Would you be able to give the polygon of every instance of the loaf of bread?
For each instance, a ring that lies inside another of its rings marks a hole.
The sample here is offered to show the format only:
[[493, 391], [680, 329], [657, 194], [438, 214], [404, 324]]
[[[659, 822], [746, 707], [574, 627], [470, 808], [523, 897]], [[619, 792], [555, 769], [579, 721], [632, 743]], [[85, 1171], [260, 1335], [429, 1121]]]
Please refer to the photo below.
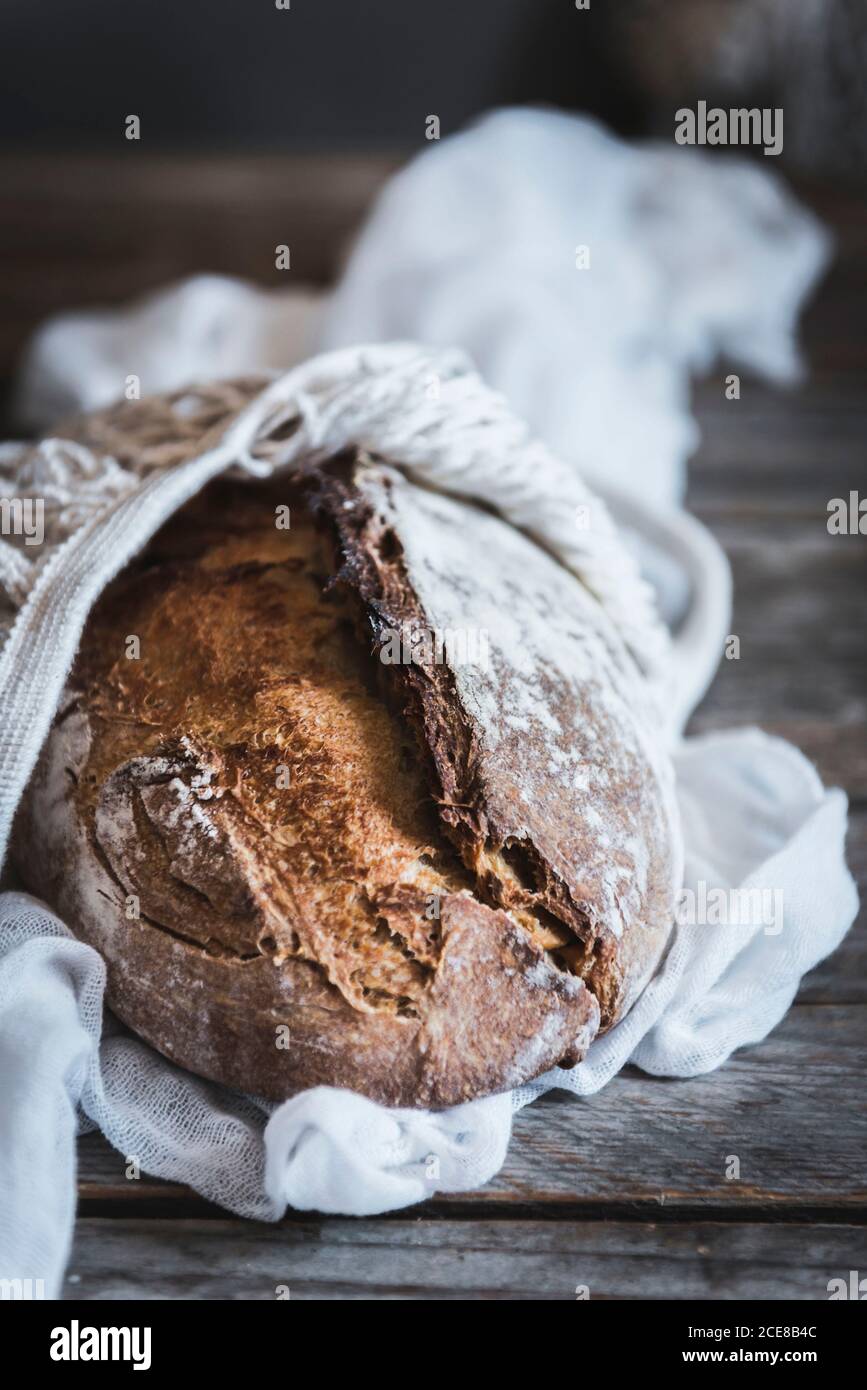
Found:
[[553, 557], [490, 511], [422, 488], [382, 461], [356, 452], [311, 461], [291, 482], [213, 484], [160, 532], [144, 554], [109, 588], [90, 617], [63, 703], [18, 816], [14, 850], [23, 881], [106, 959], [108, 1001], [121, 1019], [163, 1054], [202, 1076], [277, 1100], [318, 1083], [346, 1087], [388, 1104], [443, 1107], [520, 1084], [555, 1065], [574, 1066], [595, 1036], [622, 1017], [659, 962], [673, 918], [676, 834], [669, 762], [659, 749], [635, 664], [601, 606]]

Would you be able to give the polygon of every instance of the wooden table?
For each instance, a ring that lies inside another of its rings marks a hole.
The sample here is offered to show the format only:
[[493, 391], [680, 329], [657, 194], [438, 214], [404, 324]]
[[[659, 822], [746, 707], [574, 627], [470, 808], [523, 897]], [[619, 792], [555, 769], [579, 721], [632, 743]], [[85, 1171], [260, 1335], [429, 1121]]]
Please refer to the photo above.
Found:
[[[518, 1115], [506, 1167], [489, 1186], [371, 1221], [290, 1215], [275, 1227], [229, 1219], [185, 1188], [149, 1178], [126, 1180], [124, 1159], [96, 1135], [80, 1142], [79, 1217], [66, 1292], [76, 1298], [272, 1299], [278, 1284], [289, 1284], [292, 1298], [571, 1299], [584, 1283], [594, 1298], [825, 1299], [828, 1279], [855, 1269], [867, 1276], [865, 1071], [867, 1067], [867, 935], [862, 917], [838, 953], [808, 976], [788, 1017], [764, 1043], [741, 1051], [715, 1074], [692, 1080], [656, 1080], [627, 1071], [591, 1100], [550, 1095]], [[695, 402], [705, 441], [691, 467], [689, 505], [723, 543], [733, 565], [736, 599], [732, 631], [741, 637], [741, 660], [726, 662], [692, 724], [694, 732], [756, 723], [797, 743], [851, 799], [850, 864], [863, 885], [867, 879], [867, 536], [831, 537], [826, 528], [827, 500], [867, 486], [867, 211], [858, 195], [805, 191], [839, 235], [838, 261], [804, 323], [812, 374], [806, 386], [785, 394], [744, 378], [740, 402], [725, 400], [722, 369], [698, 387]], [[293, 269], [309, 280], [325, 281], [370, 195], [396, 161], [377, 159], [259, 161], [151, 161], [108, 178], [100, 161], [64, 162], [61, 187], [46, 191], [50, 165], [0, 160], [0, 251], [6, 250], [12, 299], [0, 350], [4, 366], [35, 316], [66, 303], [113, 298], [203, 266], [269, 279], [261, 247], [291, 240]], [[740, 1157], [740, 1181], [726, 1180], [727, 1155]]]

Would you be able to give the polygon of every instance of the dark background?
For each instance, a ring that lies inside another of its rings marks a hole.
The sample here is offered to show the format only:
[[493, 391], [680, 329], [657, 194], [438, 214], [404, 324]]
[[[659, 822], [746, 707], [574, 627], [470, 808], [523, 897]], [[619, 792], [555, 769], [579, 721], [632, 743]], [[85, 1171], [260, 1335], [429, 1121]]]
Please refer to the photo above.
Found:
[[718, 104], [783, 105], [786, 110], [786, 164], [813, 171], [862, 176], [867, 165], [867, 3], [863, 0], [591, 0], [590, 10], [576, 11], [575, 0], [292, 0], [289, 11], [278, 10], [271, 0], [6, 0], [0, 10], [0, 44], [4, 65], [0, 110], [0, 138], [7, 149], [68, 148], [111, 151], [123, 141], [123, 116], [138, 114], [150, 150], [275, 151], [406, 149], [422, 140], [424, 116], [437, 113], [445, 135], [492, 105], [541, 101], [602, 116], [622, 134], [656, 130], [671, 139], [674, 110], [702, 98]]
[[[846, 192], [846, 238], [861, 238], [851, 219], [862, 204], [867, 154], [867, 0], [590, 0], [590, 10], [576, 10], [575, 0], [292, 0], [289, 11], [262, 0], [6, 0], [0, 9], [0, 304], [0, 415], [22, 350], [39, 322], [59, 311], [121, 302], [200, 271], [234, 274], [262, 284], [286, 284], [274, 265], [273, 246], [291, 244], [293, 283], [321, 286], [333, 281], [355, 232], [382, 186], [403, 161], [426, 148], [426, 117], [437, 115], [444, 139], [493, 106], [532, 103], [592, 114], [623, 135], [672, 141], [677, 108], [697, 103], [784, 107], [785, 135], [782, 157], [767, 161], [757, 150], [737, 151], [789, 176], [800, 195], [838, 223], [837, 199]], [[141, 139], [126, 139], [128, 115], [141, 118]]]
[[291, 10], [279, 11], [270, 0], [7, 0], [0, 14], [0, 49], [7, 54], [0, 106], [0, 126], [6, 146], [117, 149], [124, 144], [123, 117], [132, 112], [142, 117], [143, 137], [151, 148], [245, 150], [407, 147], [423, 139], [425, 115], [439, 114], [444, 135], [494, 104], [546, 101], [606, 114], [623, 127], [640, 125], [639, 105], [615, 81], [617, 65], [610, 4], [597, 0], [589, 12], [576, 12], [573, 0], [291, 0]]

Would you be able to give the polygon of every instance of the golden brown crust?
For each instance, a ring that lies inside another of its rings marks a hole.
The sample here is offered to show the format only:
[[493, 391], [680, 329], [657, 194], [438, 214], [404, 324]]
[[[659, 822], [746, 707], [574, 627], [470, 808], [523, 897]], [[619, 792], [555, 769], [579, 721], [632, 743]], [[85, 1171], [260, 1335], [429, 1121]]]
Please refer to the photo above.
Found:
[[[590, 801], [558, 780], [559, 735], [534, 726], [520, 742], [491, 734], [461, 673], [445, 660], [386, 665], [378, 659], [389, 632], [435, 624], [409, 561], [411, 485], [373, 461], [353, 458], [311, 467], [300, 489], [216, 486], [162, 530], [141, 562], [112, 586], [91, 616], [66, 700], [19, 815], [15, 852], [25, 881], [107, 958], [109, 1000], [121, 1018], [165, 1054], [202, 1075], [277, 1099], [319, 1083], [350, 1087], [389, 1104], [443, 1106], [524, 1082], [553, 1065], [579, 1060], [599, 1026], [615, 1022], [656, 963], [671, 922], [671, 834], [658, 777], [639, 732], [613, 723], [601, 700], [555, 671], [542, 672], [541, 687], [564, 739], [581, 727], [618, 745]], [[463, 506], [463, 519], [507, 545], [505, 525]], [[291, 530], [276, 529], [275, 505], [291, 506]], [[496, 646], [492, 670], [483, 679], [507, 689]], [[641, 890], [631, 896], [619, 885], [638, 865]], [[609, 853], [623, 861], [613, 879], [604, 864]], [[504, 553], [504, 583], [515, 558]]]

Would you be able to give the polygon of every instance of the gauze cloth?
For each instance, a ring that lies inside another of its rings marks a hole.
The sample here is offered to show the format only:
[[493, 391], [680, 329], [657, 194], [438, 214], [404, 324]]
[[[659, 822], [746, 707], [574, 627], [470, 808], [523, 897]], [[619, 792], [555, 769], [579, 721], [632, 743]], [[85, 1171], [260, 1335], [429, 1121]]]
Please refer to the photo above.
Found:
[[673, 144], [622, 142], [591, 119], [538, 110], [504, 110], [418, 157], [392, 179], [379, 199], [326, 312], [320, 340], [323, 347], [408, 337], [427, 344], [465, 347], [486, 381], [502, 391], [533, 432], [594, 485], [604, 482], [661, 505], [682, 498], [686, 460], [699, 441], [686, 390], [690, 373], [707, 370], [719, 355], [782, 384], [796, 380], [801, 369], [794, 334], [802, 299], [828, 261], [829, 238], [812, 214], [799, 206], [774, 171], [741, 157], [714, 158]]
[[769, 166], [727, 153], [715, 156], [671, 144], [622, 142], [592, 119], [524, 108], [496, 112], [454, 137], [434, 143], [393, 177], [379, 197], [333, 296], [257, 289], [227, 277], [199, 276], [124, 308], [58, 316], [39, 329], [28, 349], [14, 399], [19, 418], [30, 428], [49, 429], [63, 414], [105, 406], [122, 395], [128, 373], [136, 373], [143, 394], [269, 367], [285, 371], [315, 350], [402, 339], [467, 350], [486, 382], [500, 390], [536, 435], [587, 478], [666, 507], [683, 496], [686, 461], [699, 439], [689, 407], [688, 376], [709, 368], [719, 356], [782, 384], [794, 383], [802, 370], [794, 333], [801, 304], [829, 260], [830, 237]]
[[[685, 829], [686, 889], [759, 888], [783, 907], [753, 926], [677, 924], [660, 971], [624, 1021], [592, 1045], [585, 1062], [570, 1072], [555, 1071], [519, 1091], [435, 1114], [389, 1111], [359, 1097], [321, 1087], [275, 1107], [182, 1073], [102, 1013], [103, 963], [45, 908], [23, 893], [0, 897], [0, 1277], [41, 1278], [56, 1293], [68, 1253], [74, 1206], [75, 1129], [98, 1126], [135, 1170], [181, 1181], [240, 1215], [276, 1220], [286, 1207], [365, 1215], [401, 1207], [438, 1192], [474, 1189], [495, 1176], [506, 1154], [513, 1110], [554, 1085], [584, 1095], [599, 1089], [629, 1060], [656, 1074], [692, 1075], [720, 1064], [733, 1049], [763, 1036], [784, 1016], [803, 974], [838, 944], [856, 912], [855, 890], [844, 864], [845, 798], [824, 790], [807, 762], [789, 746], [750, 730], [680, 744], [676, 731], [710, 677], [727, 628], [726, 565], [702, 528], [669, 505], [644, 506], [644, 451], [628, 451], [622, 463], [643, 471], [620, 472], [614, 510], [655, 551], [669, 609], [672, 589], [688, 595], [685, 625], [670, 645], [655, 623], [632, 558], [607, 529], [614, 566], [606, 584], [592, 535], [566, 533], [563, 512], [591, 498], [578, 473], [538, 447], [457, 355], [424, 355], [406, 347], [333, 355], [278, 380], [206, 455], [168, 474], [131, 479], [109, 459], [86, 459], [56, 440], [24, 464], [13, 449], [1, 461], [9, 481], [26, 471], [33, 495], [49, 495], [58, 545], [35, 575], [20, 549], [3, 556], [3, 583], [20, 612], [0, 659], [0, 816], [4, 845], [15, 806], [47, 728], [87, 612], [101, 589], [172, 511], [219, 471], [238, 466], [255, 476], [292, 463], [292, 452], [354, 439], [450, 490], [482, 495], [548, 538], [577, 573], [603, 583], [606, 603], [651, 683], [678, 708], [670, 723]], [[760, 282], [742, 310], [758, 335], [777, 340], [767, 359], [790, 363], [793, 310], [814, 276], [815, 260], [781, 286]], [[539, 336], [516, 308], [508, 323], [489, 324], [492, 350], [504, 335], [538, 349]], [[575, 207], [584, 196], [579, 167], [593, 128], [574, 121]], [[628, 391], [627, 353], [612, 353], [614, 334], [594, 348]], [[703, 162], [696, 174], [721, 215], [730, 191]], [[684, 411], [687, 359], [680, 355], [678, 401], [657, 398], [659, 414]], [[668, 476], [674, 490], [685, 441], [671, 423]], [[485, 219], [484, 195], [467, 187], [461, 217]], [[165, 364], [162, 385], [173, 385], [171, 338], [148, 350]], [[288, 445], [261, 447], [272, 428], [282, 441], [287, 414], [301, 420]], [[627, 301], [611, 306], [625, 341], [634, 331]], [[732, 345], [705, 323], [701, 330], [707, 353]], [[523, 171], [541, 200], [547, 165]], [[739, 255], [748, 259], [765, 234], [744, 232]], [[280, 351], [290, 362], [302, 352], [289, 327]], [[689, 623], [697, 607], [712, 619], [703, 639]], [[450, 294], [448, 266], [429, 294]], [[446, 144], [428, 157], [447, 173]], [[328, 331], [340, 336], [340, 316], [334, 313]], [[709, 259], [702, 272], [712, 281], [717, 269]], [[84, 320], [81, 345], [94, 348]], [[202, 376], [213, 366], [204, 352]]]

